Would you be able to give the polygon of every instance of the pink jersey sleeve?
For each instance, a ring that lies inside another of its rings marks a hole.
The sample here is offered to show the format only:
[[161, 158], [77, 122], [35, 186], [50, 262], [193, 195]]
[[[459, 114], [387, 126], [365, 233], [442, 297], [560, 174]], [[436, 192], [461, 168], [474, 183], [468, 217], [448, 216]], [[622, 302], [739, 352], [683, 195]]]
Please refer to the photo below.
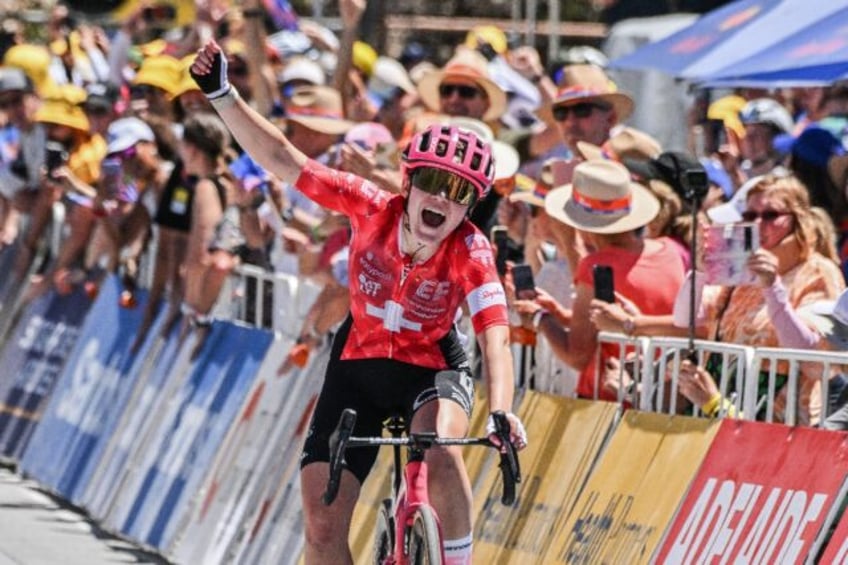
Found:
[[461, 238], [464, 245], [458, 245], [463, 253], [458, 253], [455, 267], [461, 274], [461, 280], [475, 333], [480, 333], [490, 327], [498, 325], [508, 325], [508, 316], [506, 295], [496, 271], [492, 247], [488, 239], [468, 222], [459, 228]]
[[309, 160], [295, 183], [295, 187], [308, 197], [326, 208], [340, 212], [348, 216], [368, 216], [385, 208], [386, 204], [393, 196], [369, 181], [350, 173], [332, 169], [313, 160]]

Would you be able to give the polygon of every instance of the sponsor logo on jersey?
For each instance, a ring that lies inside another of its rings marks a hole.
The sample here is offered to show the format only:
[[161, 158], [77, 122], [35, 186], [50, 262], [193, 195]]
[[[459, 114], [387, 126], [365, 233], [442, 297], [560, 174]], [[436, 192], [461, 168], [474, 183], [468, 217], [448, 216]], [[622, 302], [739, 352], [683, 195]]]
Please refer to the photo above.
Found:
[[449, 294], [451, 283], [447, 281], [424, 280], [420, 284], [415, 292], [415, 296], [424, 300], [431, 301], [439, 301]]
[[370, 251], [367, 251], [364, 256], [360, 256], [358, 262], [365, 273], [371, 277], [384, 281], [390, 280], [391, 276], [389, 273], [375, 265], [374, 260], [374, 253]]
[[472, 259], [484, 265], [494, 265], [494, 258], [491, 245], [484, 235], [476, 232], [465, 237], [465, 241]]
[[382, 287], [381, 283], [369, 278], [369, 277], [362, 273], [361, 272], [358, 278], [360, 291], [364, 294], [372, 297], [376, 296]]
[[489, 282], [474, 289], [469, 293], [467, 298], [470, 314], [472, 317], [487, 308], [494, 306], [506, 306], [507, 303], [504, 289], [500, 282]]

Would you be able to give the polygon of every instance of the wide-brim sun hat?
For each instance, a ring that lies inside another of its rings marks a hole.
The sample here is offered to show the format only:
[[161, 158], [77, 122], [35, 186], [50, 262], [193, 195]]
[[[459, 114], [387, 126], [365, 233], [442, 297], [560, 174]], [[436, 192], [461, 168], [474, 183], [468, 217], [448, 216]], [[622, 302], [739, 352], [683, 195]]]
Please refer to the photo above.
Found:
[[586, 160], [609, 159], [622, 162], [626, 159], [641, 160], [648, 160], [656, 158], [662, 151], [662, 147], [658, 141], [648, 134], [631, 127], [625, 127], [600, 146], [584, 141], [577, 141], [577, 150]]
[[89, 121], [81, 105], [86, 99], [86, 91], [82, 88], [75, 85], [67, 84], [49, 88], [42, 104], [36, 112], [34, 118], [36, 122], [65, 126], [80, 132], [88, 132], [90, 128]]
[[574, 168], [572, 183], [557, 187], [550, 191], [545, 198], [545, 211], [552, 217], [574, 228], [591, 233], [608, 234], [625, 233], [645, 226], [656, 217], [660, 209], [660, 203], [650, 190], [631, 180], [629, 172], [623, 165], [608, 159], [582, 162]]
[[132, 82], [133, 85], [149, 85], [160, 89], [167, 93], [169, 97], [173, 98], [181, 79], [182, 65], [181, 61], [169, 55], [156, 55], [144, 59], [139, 69]]
[[313, 131], [330, 135], [342, 135], [351, 129], [355, 123], [344, 118], [341, 95], [336, 89], [324, 86], [303, 86], [295, 89], [290, 97], [286, 102], [286, 121], [297, 123]]
[[494, 121], [501, 117], [507, 108], [507, 100], [506, 93], [489, 77], [488, 63], [484, 57], [478, 53], [467, 48], [459, 47], [452, 59], [448, 61], [443, 68], [424, 74], [418, 83], [418, 91], [422, 101], [428, 109], [437, 112], [441, 112], [441, 101], [439, 91], [439, 87], [443, 82], [451, 80], [462, 80], [472, 82], [485, 92], [489, 102], [489, 106], [482, 119], [487, 122]]
[[623, 121], [631, 115], [634, 107], [634, 102], [631, 96], [625, 93], [618, 91], [616, 86], [609, 78], [602, 69], [594, 65], [588, 64], [584, 65], [569, 65], [564, 68], [562, 78], [558, 86], [559, 89], [552, 103], [552, 107], [561, 106], [569, 106], [584, 103], [600, 103], [610, 106], [615, 112], [618, 121]]

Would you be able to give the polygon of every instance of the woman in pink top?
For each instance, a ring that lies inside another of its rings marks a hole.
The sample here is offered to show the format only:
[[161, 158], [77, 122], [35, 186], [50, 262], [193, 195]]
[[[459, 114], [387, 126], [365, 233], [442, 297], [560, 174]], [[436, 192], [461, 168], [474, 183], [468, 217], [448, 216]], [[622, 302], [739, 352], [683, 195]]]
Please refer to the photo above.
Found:
[[[545, 197], [545, 209], [551, 217], [577, 229], [589, 248], [594, 250], [579, 262], [575, 278], [576, 288], [572, 322], [568, 328], [561, 325], [535, 301], [520, 301], [515, 308], [524, 313], [527, 323], [546, 336], [558, 356], [581, 372], [576, 394], [581, 397], [615, 400], [615, 395], [601, 389], [596, 378], [595, 364], [598, 331], [590, 319], [590, 306], [594, 296], [593, 273], [596, 265], [611, 266], [616, 295], [634, 304], [641, 312], [659, 316], [671, 316], [675, 299], [684, 278], [684, 265], [679, 252], [671, 241], [664, 238], [653, 240], [644, 237], [644, 227], [656, 217], [660, 210], [660, 202], [644, 187], [631, 181], [628, 170], [618, 162], [600, 160], [583, 162], [574, 169], [573, 183], [553, 190]], [[610, 350], [604, 349], [604, 357], [617, 357], [617, 346]], [[624, 330], [632, 334], [633, 327]]]

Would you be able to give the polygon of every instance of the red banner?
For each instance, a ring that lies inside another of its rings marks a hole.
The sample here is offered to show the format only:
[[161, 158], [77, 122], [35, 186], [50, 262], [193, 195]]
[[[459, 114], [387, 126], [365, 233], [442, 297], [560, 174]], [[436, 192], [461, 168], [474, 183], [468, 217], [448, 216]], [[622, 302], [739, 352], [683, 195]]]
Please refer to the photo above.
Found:
[[848, 444], [844, 433], [760, 423], [725, 420], [722, 425], [654, 561], [661, 564], [698, 563], [802, 563], [825, 533], [832, 518], [831, 508], [837, 504], [848, 469]]
[[838, 526], [832, 535], [820, 562], [835, 565], [848, 565], [848, 512], [843, 514]]

